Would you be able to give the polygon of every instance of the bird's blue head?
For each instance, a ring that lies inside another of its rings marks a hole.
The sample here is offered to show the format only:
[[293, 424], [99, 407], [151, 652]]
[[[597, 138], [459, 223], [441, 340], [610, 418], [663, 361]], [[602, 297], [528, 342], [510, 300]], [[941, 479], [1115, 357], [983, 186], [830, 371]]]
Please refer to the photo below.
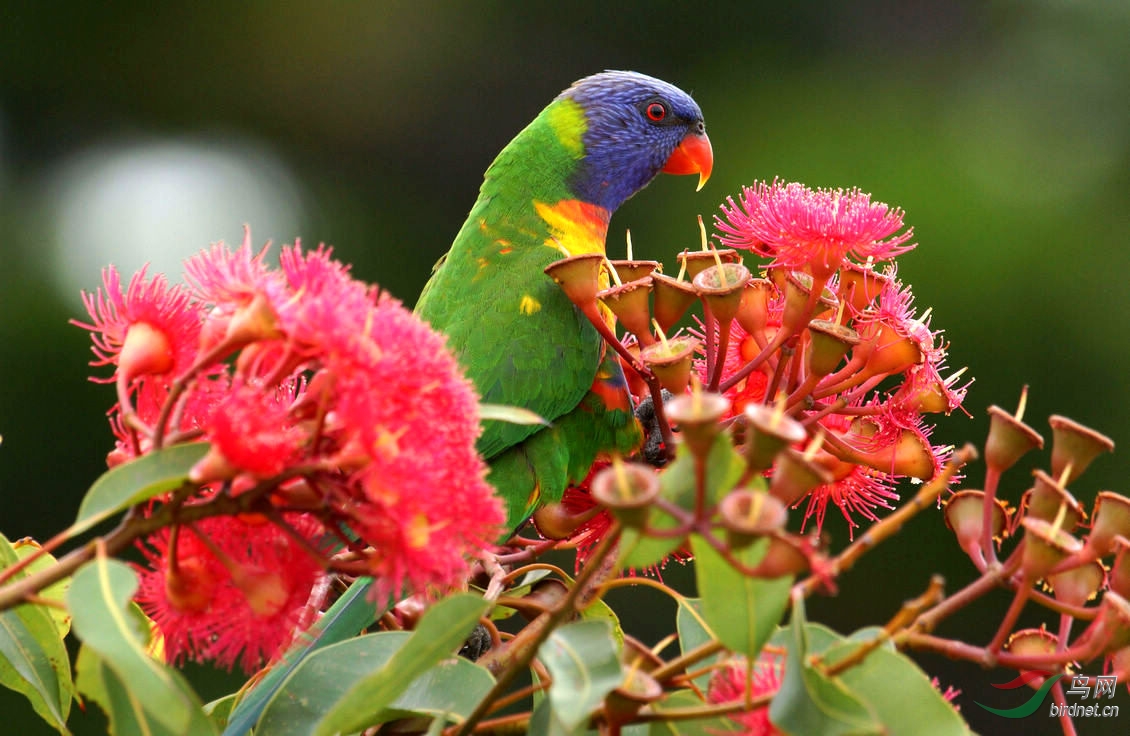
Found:
[[636, 72], [609, 71], [580, 79], [557, 98], [571, 99], [584, 111], [587, 126], [582, 138], [585, 153], [569, 185], [579, 198], [613, 211], [662, 171], [677, 174], [700, 174], [700, 187], [710, 175], [713, 162], [712, 152], [700, 108], [688, 94], [666, 82]]

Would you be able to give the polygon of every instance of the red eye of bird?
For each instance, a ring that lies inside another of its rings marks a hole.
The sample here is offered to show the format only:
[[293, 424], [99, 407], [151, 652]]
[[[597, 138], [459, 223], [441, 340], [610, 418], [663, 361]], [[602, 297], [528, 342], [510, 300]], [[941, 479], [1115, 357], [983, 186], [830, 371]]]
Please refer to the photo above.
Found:
[[646, 109], [646, 114], [649, 120], [656, 122], [660, 122], [666, 117], [667, 109], [662, 103], [656, 102], [651, 102]]

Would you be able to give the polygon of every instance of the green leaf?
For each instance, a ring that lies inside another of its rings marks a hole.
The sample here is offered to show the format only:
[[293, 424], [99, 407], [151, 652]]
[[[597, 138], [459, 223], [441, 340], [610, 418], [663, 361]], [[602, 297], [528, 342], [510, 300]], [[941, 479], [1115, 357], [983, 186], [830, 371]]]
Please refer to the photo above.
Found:
[[[487, 610], [490, 602], [469, 593], [442, 599], [421, 618], [410, 638], [379, 667], [356, 679], [315, 724], [313, 732], [316, 736], [327, 736], [340, 733], [345, 734], [373, 725], [373, 714], [390, 707], [415, 679], [433, 667], [442, 659], [450, 658]], [[271, 703], [283, 698], [304, 698], [302, 692], [293, 692], [287, 683]], [[316, 660], [333, 656], [334, 652], [322, 650], [310, 658], [303, 667], [313, 667]], [[268, 705], [268, 712], [262, 714], [265, 720], [272, 705]], [[293, 727], [285, 733], [295, 733]]]
[[607, 693], [621, 684], [623, 675], [617, 647], [609, 623], [605, 621], [583, 621], [563, 626], [554, 631], [539, 650], [538, 656], [553, 677], [547, 700], [553, 712], [551, 720], [557, 720], [570, 732], [587, 722], [592, 711], [602, 703]]
[[[64, 603], [65, 595], [70, 585], [70, 578], [66, 577], [44, 588], [37, 593], [40, 598], [56, 601], [60, 604]], [[42, 606], [55, 622], [59, 631], [59, 639], [65, 638], [70, 629], [70, 612], [65, 607], [61, 608], [48, 606]], [[22, 560], [38, 552], [42, 549], [40, 544], [29, 538], [15, 541], [13, 546], [18, 557]], [[56, 559], [50, 554], [43, 554], [28, 565], [22, 573], [16, 577], [21, 577], [48, 568], [56, 563]], [[0, 560], [0, 566], [6, 566], [6, 562]]]
[[97, 558], [76, 571], [67, 599], [73, 618], [74, 631], [121, 683], [127, 683], [130, 698], [135, 699], [146, 712], [148, 718], [174, 733], [185, 733], [200, 707], [196, 700], [170, 669], [152, 659], [144, 649], [149, 633], [142, 630], [140, 621], [130, 613], [129, 605], [138, 585], [136, 575], [126, 564], [113, 560]]
[[489, 403], [480, 403], [479, 408], [479, 416], [481, 421], [493, 420], [522, 425], [537, 425], [552, 426], [550, 422], [534, 412], [524, 408], [515, 406]]
[[[27, 697], [33, 708], [50, 726], [62, 733], [68, 733], [65, 724], [68, 717], [73, 690], [66, 651], [59, 639], [55, 622], [38, 606], [22, 606], [0, 613], [0, 685], [21, 693]], [[60, 676], [66, 666], [65, 678]]]
[[[659, 537], [642, 535], [638, 529], [624, 528], [621, 533], [619, 560], [617, 564], [622, 569], [632, 569], [641, 570], [657, 564], [677, 550], [686, 537]], [[655, 529], [674, 529], [677, 525], [677, 521], [661, 510], [653, 508], [648, 524]]]
[[143, 688], [136, 683], [126, 684], [115, 670], [107, 665], [91, 647], [84, 645], [80, 650], [76, 663], [77, 681], [80, 690], [104, 710], [109, 720], [109, 733], [113, 736], [179, 736], [184, 733], [193, 736], [215, 735], [219, 732], [205, 713], [187, 682], [175, 671], [168, 670], [167, 674], [182, 696], [193, 704], [188, 714], [188, 723], [181, 729], [172, 729], [150, 709], [144, 699]]
[[233, 693], [210, 702], [203, 706], [203, 712], [217, 728], [223, 728], [227, 725], [229, 718], [238, 698], [238, 693]]
[[595, 736], [598, 732], [588, 728], [586, 723], [581, 723], [571, 727], [561, 719], [561, 714], [553, 708], [547, 697], [534, 707], [530, 719], [527, 731], [528, 736]]
[[[888, 734], [914, 734], [918, 736], [963, 736], [969, 734], [969, 728], [960, 715], [943, 697], [924, 672], [904, 654], [881, 647], [869, 653], [863, 661], [841, 673], [837, 678], [871, 708]], [[823, 656], [824, 662], [833, 663], [855, 651], [859, 645], [858, 641], [845, 640], [827, 649]]]
[[[692, 539], [697, 584], [703, 616], [722, 643], [731, 650], [755, 658], [776, 628], [788, 604], [793, 576], [766, 579], [746, 576], [732, 566], [702, 536], [694, 535]], [[750, 546], [733, 554], [742, 565], [753, 566], [760, 560], [768, 546], [768, 539], [762, 539]]]
[[679, 598], [676, 624], [680, 641], [681, 653], [684, 654], [716, 638], [702, 614], [702, 604], [699, 598]]
[[461, 722], [466, 719], [494, 685], [495, 680], [486, 669], [460, 657], [442, 660], [414, 680], [409, 686], [388, 708], [381, 718], [382, 723], [395, 713], [400, 717], [410, 714], [434, 716], [441, 719]]
[[[844, 640], [844, 637], [823, 624], [807, 622], [804, 626], [809, 655], [820, 655], [830, 647]], [[789, 625], [778, 629], [770, 639], [770, 644], [785, 649], [791, 647], [794, 636], [793, 627]]]
[[[698, 647], [714, 640], [716, 636], [707, 623], [702, 613], [701, 599], [679, 598], [676, 622], [681, 654], [685, 654]], [[707, 687], [711, 676], [711, 672], [705, 672], [694, 679], [695, 685], [704, 691]], [[696, 668], [707, 666], [717, 660], [719, 655], [715, 655], [699, 663]]]
[[[875, 651], [871, 652], [862, 663], [843, 672], [836, 679], [871, 707], [889, 733], [966, 734], [970, 731], [959, 714], [944, 699], [925, 673], [909, 658], [896, 650], [891, 642], [886, 642]], [[857, 649], [860, 643], [871, 640], [883, 630], [879, 627], [865, 627], [854, 632], [846, 638], [820, 623], [806, 623], [804, 628], [809, 655], [819, 655], [823, 664], [834, 664]], [[771, 640], [772, 644], [788, 648], [795, 634], [791, 626], [780, 630]]]
[[[412, 636], [411, 632], [396, 631], [369, 634], [324, 647], [313, 653], [291, 674], [267, 704], [255, 728], [255, 736], [270, 736], [274, 734], [312, 734], [339, 698], [345, 686], [373, 673], [382, 671], [393, 656], [400, 651]], [[375, 715], [381, 707], [375, 704], [369, 712]]]
[[139, 458], [115, 467], [104, 474], [91, 486], [80, 505], [76, 520], [66, 532], [72, 537], [89, 529], [104, 520], [138, 503], [176, 488], [187, 482], [187, 475], [192, 466], [205, 455], [209, 447], [208, 443], [191, 443], [178, 445], [151, 452]]
[[[719, 499], [737, 483], [744, 471], [744, 461], [734, 449], [729, 433], [723, 432], [716, 439], [707, 459], [706, 472], [706, 491], [711, 503]], [[641, 569], [656, 564], [676, 550], [684, 541], [684, 537], [644, 537], [636, 529], [624, 529], [621, 536], [619, 567]], [[695, 457], [685, 445], [678, 445], [675, 459], [660, 475], [661, 495], [686, 510], [694, 509], [695, 487]], [[672, 529], [678, 526], [675, 519], [663, 511], [653, 509], [648, 524], [657, 529]]]
[[[354, 582], [346, 591], [300, 639], [288, 652], [258, 683], [252, 690], [241, 698], [229, 715], [223, 736], [245, 736], [260, 718], [268, 704], [290, 676], [312, 653], [330, 645], [350, 639], [374, 621], [378, 614], [377, 607], [367, 599], [372, 583], [372, 578], [364, 577]], [[388, 610], [388, 603], [380, 611]]]
[[[35, 712], [53, 728], [62, 733], [70, 733], [65, 726], [74, 692], [69, 657], [62, 641], [63, 633], [44, 605], [21, 605], [0, 613], [0, 684], [26, 696]], [[19, 555], [6, 538], [0, 535], [0, 570], [18, 562]], [[26, 575], [26, 570], [14, 576], [18, 579]]]
[[[412, 632], [383, 632], [360, 637], [324, 648], [310, 658], [287, 682], [277, 698], [270, 703], [257, 729], [256, 734], [311, 733], [340, 696], [343, 683], [356, 682], [383, 668], [411, 640]], [[442, 660], [410, 682], [406, 689], [384, 708], [372, 703], [369, 717], [370, 725], [415, 715], [438, 717], [444, 724], [449, 719], [463, 721], [494, 684], [494, 679], [486, 670], [464, 659], [454, 657]]]
[[810, 654], [803, 599], [799, 597], [794, 600], [788, 647], [783, 680], [777, 695], [770, 704], [770, 721], [786, 733], [860, 736], [884, 733], [873, 711], [837, 678], [829, 679], [808, 662]]
[[[542, 688], [534, 691], [532, 695], [532, 700], [533, 708], [536, 709], [546, 698], [546, 692], [547, 688]], [[530, 666], [529, 671], [532, 685], [536, 686], [540, 685], [542, 681], [536, 668]]]
[[602, 599], [596, 599], [587, 605], [580, 613], [581, 620], [588, 621], [603, 621], [608, 623], [611, 628], [612, 634], [616, 644], [616, 653], [622, 652], [624, 641], [624, 633], [619, 618], [611, 606]]

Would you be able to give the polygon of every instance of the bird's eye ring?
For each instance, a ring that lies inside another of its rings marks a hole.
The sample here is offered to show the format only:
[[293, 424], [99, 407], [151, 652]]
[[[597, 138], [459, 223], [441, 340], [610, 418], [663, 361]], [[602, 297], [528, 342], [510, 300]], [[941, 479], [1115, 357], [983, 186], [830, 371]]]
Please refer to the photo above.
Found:
[[665, 105], [659, 102], [651, 102], [646, 106], [645, 113], [647, 118], [653, 122], [660, 122], [667, 116], [667, 109]]

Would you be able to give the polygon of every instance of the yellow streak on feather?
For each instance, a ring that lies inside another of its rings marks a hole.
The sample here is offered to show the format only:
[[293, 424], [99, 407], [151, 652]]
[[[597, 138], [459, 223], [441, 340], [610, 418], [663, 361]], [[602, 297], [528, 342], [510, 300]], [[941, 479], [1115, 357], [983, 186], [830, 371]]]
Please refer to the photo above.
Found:
[[579, 104], [571, 100], [563, 100], [547, 109], [548, 118], [551, 127], [560, 142], [573, 158], [580, 159], [584, 154], [584, 148], [582, 138], [587, 126], [583, 110]]
[[477, 282], [482, 278], [487, 275], [487, 268], [490, 264], [490, 261], [486, 258], [481, 256], [476, 258], [477, 270], [472, 279], [473, 282]]
[[519, 306], [520, 313], [524, 315], [531, 315], [541, 310], [541, 303], [529, 294], [525, 294], [521, 298]]
[[594, 253], [605, 254], [605, 241], [608, 223], [593, 217], [586, 210], [584, 205], [573, 200], [565, 200], [553, 205], [535, 200], [533, 204], [538, 215], [546, 223], [551, 236], [543, 243], [548, 247], [565, 252], [571, 256]]

